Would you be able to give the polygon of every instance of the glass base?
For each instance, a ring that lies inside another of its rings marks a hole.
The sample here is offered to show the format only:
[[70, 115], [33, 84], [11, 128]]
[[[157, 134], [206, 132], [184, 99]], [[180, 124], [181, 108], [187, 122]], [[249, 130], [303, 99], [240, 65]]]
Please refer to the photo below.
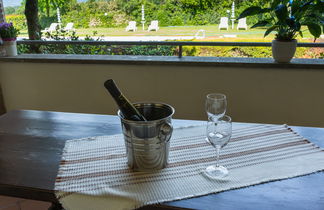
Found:
[[205, 140], [209, 145], [210, 143], [210, 142], [208, 138], [206, 136]]
[[225, 167], [221, 166], [216, 167], [215, 165], [211, 165], [213, 166], [209, 166], [205, 169], [204, 174], [210, 178], [215, 179], [221, 179], [227, 176], [229, 172], [228, 171]]

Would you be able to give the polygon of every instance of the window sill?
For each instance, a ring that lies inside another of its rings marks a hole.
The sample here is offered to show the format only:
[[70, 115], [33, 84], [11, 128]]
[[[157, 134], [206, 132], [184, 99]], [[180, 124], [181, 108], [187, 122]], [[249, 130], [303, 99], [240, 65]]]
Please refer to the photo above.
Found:
[[102, 55], [95, 55], [53, 54], [24, 54], [14, 57], [0, 57], [0, 62], [20, 62], [43, 63], [57, 63], [80, 64], [111, 64], [134, 65], [197, 65], [212, 66], [233, 67], [252, 68], [250, 67], [261, 68], [299, 68], [324, 69], [324, 59], [294, 59], [289, 63], [281, 64], [283, 63], [275, 63], [272, 58], [243, 58], [239, 57], [235, 58], [231, 57], [197, 57], [187, 56], [180, 58], [173, 56], [122, 56], [116, 55], [112, 56]]

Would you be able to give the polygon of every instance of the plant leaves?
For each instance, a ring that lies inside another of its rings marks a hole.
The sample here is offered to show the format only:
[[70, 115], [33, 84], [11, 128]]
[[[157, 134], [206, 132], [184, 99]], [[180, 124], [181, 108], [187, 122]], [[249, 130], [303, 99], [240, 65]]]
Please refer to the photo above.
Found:
[[318, 1], [316, 5], [315, 4], [316, 9], [320, 11], [322, 14], [324, 11], [324, 1]]
[[273, 0], [273, 2], [271, 4], [271, 9], [275, 10], [274, 9], [278, 6], [276, 5], [280, 4], [281, 0]]
[[286, 20], [286, 22], [287, 26], [295, 31], [299, 31], [301, 29], [301, 25], [300, 22], [296, 21], [297, 20], [293, 17], [289, 18]]
[[282, 4], [288, 5], [287, 4], [291, 1], [289, 0], [282, 0]]
[[298, 7], [296, 13], [300, 13], [298, 14], [300, 15], [304, 14], [307, 9], [308, 11], [309, 6], [310, 7], [314, 5], [311, 5], [314, 0], [310, 0], [310, 1], [303, 3], [305, 4], [299, 5], [299, 9]]
[[275, 10], [275, 13], [279, 21], [280, 22], [284, 22], [288, 17], [288, 13], [287, 6], [282, 4], [281, 4], [277, 6]]
[[262, 11], [262, 8], [257, 6], [252, 6], [246, 9], [241, 13], [237, 19], [237, 20], [248, 16], [252, 16], [258, 14]]
[[298, 12], [301, 5], [301, 1], [293, 1], [291, 5], [291, 13], [294, 17], [296, 14], [296, 12]]
[[301, 30], [301, 26], [300, 22], [296, 22], [295, 26], [295, 30], [298, 31], [300, 31]]
[[262, 10], [258, 13], [261, 14], [266, 13], [271, 11], [274, 9], [268, 8], [265, 8], [261, 9]]
[[266, 20], [263, 20], [258, 22], [252, 26], [251, 27], [251, 28], [262, 27], [268, 25], [270, 22]]
[[264, 37], [265, 37], [270, 34], [270, 33], [276, 29], [277, 29], [278, 26], [276, 25], [274, 25], [272, 26], [266, 30], [266, 33], [265, 31]]
[[286, 20], [286, 24], [290, 27], [296, 28], [295, 27], [296, 22], [294, 17], [292, 17], [287, 19]]
[[303, 35], [302, 31], [299, 31], [299, 34], [302, 38], [303, 36]]
[[312, 35], [316, 38], [319, 38], [321, 34], [321, 30], [322, 32], [320, 25], [313, 23], [308, 23], [307, 25], [308, 29]]

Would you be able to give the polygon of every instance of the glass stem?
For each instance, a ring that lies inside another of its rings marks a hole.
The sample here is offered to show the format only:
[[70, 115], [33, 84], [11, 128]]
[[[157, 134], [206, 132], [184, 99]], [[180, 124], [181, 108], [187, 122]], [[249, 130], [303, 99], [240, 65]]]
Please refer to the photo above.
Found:
[[220, 145], [216, 145], [216, 167], [219, 167], [220, 166], [219, 163], [220, 152], [221, 146]]

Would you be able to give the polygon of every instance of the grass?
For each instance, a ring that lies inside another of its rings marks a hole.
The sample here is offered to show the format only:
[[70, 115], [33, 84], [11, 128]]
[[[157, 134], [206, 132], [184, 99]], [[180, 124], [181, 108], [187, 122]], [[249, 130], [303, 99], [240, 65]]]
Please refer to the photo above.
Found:
[[142, 27], [138, 27], [138, 30], [135, 32], [129, 31], [131, 32], [126, 32], [124, 28], [97, 28], [77, 29], [77, 33], [81, 35], [89, 34], [89, 32], [96, 31], [101, 35], [108, 36], [194, 36], [197, 32], [197, 31], [201, 29], [205, 30], [207, 37], [212, 36], [217, 36], [225, 34], [247, 34], [245, 33], [251, 34], [258, 35], [256, 34], [262, 35], [263, 31], [254, 29], [246, 31], [240, 31], [229, 29], [228, 31], [224, 30], [218, 30], [217, 25], [211, 26], [188, 26], [162, 27], [157, 31], [152, 31], [148, 32], [147, 30], [143, 30]]
[[[234, 29], [229, 28], [229, 30], [219, 30], [217, 25], [207, 25], [203, 26], [182, 26], [166, 27], [162, 27], [157, 31], [152, 31], [148, 32], [147, 30], [143, 30], [142, 26], [138, 26], [138, 30], [135, 32], [132, 31], [128, 32], [125, 31], [125, 28], [89, 28], [77, 29], [77, 35], [82, 36], [88, 35], [93, 33], [95, 30], [99, 36], [160, 36], [193, 36], [201, 29], [205, 30], [206, 39], [215, 39], [220, 38], [218, 39], [224, 40], [224, 35], [236, 35], [236, 38], [231, 38], [229, 41], [232, 39], [260, 39], [260, 41], [268, 42], [274, 39], [274, 34], [271, 34], [264, 38], [264, 33], [266, 29], [259, 29], [237, 30], [235, 25]], [[303, 40], [313, 40], [311, 35], [305, 27]], [[300, 40], [303, 38], [299, 37], [297, 38]]]
[[[162, 27], [157, 31], [152, 31], [148, 32], [146, 26], [146, 30], [142, 30], [142, 26], [138, 25], [138, 29], [135, 33], [134, 31], [126, 32], [124, 27], [122, 28], [82, 28], [76, 29], [76, 35], [83, 37], [87, 35], [93, 36], [93, 32], [97, 32], [97, 36], [185, 36], [192, 37], [201, 29], [205, 30], [206, 38], [199, 41], [207, 41], [211, 40], [224, 41], [234, 41], [237, 39], [244, 41], [244, 39], [257, 39], [261, 42], [270, 42], [274, 38], [274, 34], [271, 34], [265, 38], [263, 36], [265, 29], [255, 29], [241, 30], [237, 30], [235, 25], [234, 29], [224, 30], [219, 30], [217, 25], [191, 26], [182, 26]], [[298, 37], [298, 40], [307, 41], [312, 41], [311, 35], [305, 27], [304, 34], [304, 38]], [[27, 31], [21, 31], [20, 37], [27, 37]], [[236, 35], [236, 38], [224, 38], [224, 35]]]

